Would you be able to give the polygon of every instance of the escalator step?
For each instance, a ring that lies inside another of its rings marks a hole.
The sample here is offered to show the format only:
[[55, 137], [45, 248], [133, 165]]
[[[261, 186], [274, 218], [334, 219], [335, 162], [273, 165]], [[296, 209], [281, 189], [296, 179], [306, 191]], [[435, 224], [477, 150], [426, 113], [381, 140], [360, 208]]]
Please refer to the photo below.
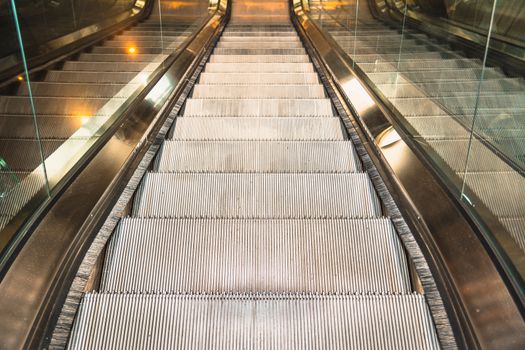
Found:
[[219, 88], [215, 85], [199, 84], [195, 86], [192, 97], [195, 98], [221, 98], [234, 99], [238, 98], [265, 99], [273, 98], [277, 99], [322, 98], [326, 97], [323, 86], [319, 84], [285, 85], [268, 84], [262, 85], [251, 85], [249, 89], [242, 85], [226, 85]]
[[310, 73], [314, 72], [312, 63], [233, 63], [207, 63], [203, 72], [212, 73], [266, 73], [264, 72], [273, 73], [296, 73], [301, 72]]
[[500, 220], [503, 225], [514, 239], [518, 245], [522, 250], [525, 254], [525, 216], [520, 218], [500, 218]]
[[406, 257], [390, 219], [344, 220], [237, 220], [133, 219], [129, 218], [121, 223], [108, 247], [100, 291], [140, 292], [211, 293], [285, 293], [289, 292], [322, 294], [329, 293], [377, 292], [409, 293], [411, 289]]
[[265, 118], [243, 117], [221, 117], [217, 118], [211, 117], [194, 117], [192, 118], [178, 118], [176, 122], [176, 127], [172, 130], [171, 137], [176, 140], [269, 140], [293, 140], [297, 141], [302, 140], [344, 140], [345, 138], [341, 123], [338, 118], [322, 118], [294, 117], [269, 117]]
[[278, 49], [262, 48], [258, 49], [230, 48], [216, 48], [213, 52], [214, 54], [223, 55], [302, 55], [306, 54], [305, 48], [295, 48], [297, 49], [292, 48]]
[[298, 35], [294, 34], [287, 36], [279, 36], [267, 35], [264, 33], [260, 33], [260, 35], [256, 36], [255, 35], [249, 36], [234, 35], [222, 36], [220, 41], [223, 43], [228, 43], [232, 42], [241, 43], [254, 43], [263, 42], [286, 43], [291, 43], [300, 42]]
[[163, 172], [218, 172], [222, 173], [235, 172], [276, 172], [281, 173], [298, 172], [313, 173], [317, 172], [332, 173], [356, 172], [361, 171], [361, 167], [351, 142], [345, 141], [284, 142], [270, 141], [222, 141], [218, 142], [202, 141], [165, 141], [157, 158], [156, 171]]
[[[90, 98], [94, 97], [98, 98], [103, 97], [107, 98], [118, 97], [128, 97], [131, 91], [140, 86], [137, 84], [110, 84], [82, 83], [66, 83], [44, 82], [31, 82], [31, 89], [33, 96], [46, 97], [81, 97]], [[25, 83], [20, 85], [18, 91], [18, 95], [27, 96], [29, 93], [27, 84]]]
[[148, 173], [145, 177], [135, 201], [133, 212], [134, 216], [141, 217], [174, 218], [373, 218], [381, 216], [380, 206], [371, 182], [366, 173], [336, 174], [266, 174], [254, 173], [250, 174], [152, 173]]
[[143, 70], [147, 70], [148, 66], [154, 66], [147, 62], [98, 62], [76, 61], [66, 61], [63, 67], [63, 71], [93, 71], [103, 75], [103, 72], [138, 72]]
[[245, 49], [287, 49], [289, 48], [294, 49], [303, 47], [301, 41], [292, 41], [282, 42], [253, 40], [249, 42], [242, 41], [238, 42], [236, 41], [220, 41], [216, 47], [219, 49], [226, 49], [230, 48], [234, 49], [238, 48]]
[[202, 72], [199, 78], [199, 84], [213, 84], [226, 86], [230, 84], [236, 85], [237, 84], [251, 85], [264, 84], [319, 84], [319, 79], [316, 73], [238, 73], [210, 73]]
[[201, 99], [189, 98], [186, 102], [184, 116], [201, 116], [218, 117], [222, 116], [227, 117], [235, 116], [262, 117], [330, 117], [334, 116], [331, 105], [330, 99], [231, 99]]
[[[110, 100], [106, 98], [87, 98], [71, 97], [66, 99], [59, 97], [41, 97], [33, 96], [33, 102], [37, 115], [71, 115], [75, 116], [82, 115], [91, 116], [100, 115], [104, 115], [104, 110], [100, 110], [105, 106], [114, 106], [121, 105], [125, 100], [125, 98], [114, 98]], [[32, 114], [32, 108], [28, 97], [24, 96], [0, 96], [0, 113], [9, 115], [24, 114]]]
[[[78, 116], [48, 116], [40, 115], [36, 117], [40, 136], [44, 139], [54, 139], [63, 140], [68, 138], [88, 121], [86, 117]], [[36, 134], [35, 121], [32, 115], [12, 115], [10, 116], [0, 116], [0, 139], [36, 139]]]
[[88, 62], [88, 61], [95, 62], [156, 62], [160, 62], [164, 60], [167, 56], [158, 54], [128, 54], [124, 53], [118, 54], [108, 54], [86, 53], [81, 53], [78, 60]]
[[234, 31], [236, 30], [231, 30], [227, 28], [221, 37], [221, 40], [226, 39], [230, 37], [250, 37], [269, 36], [277, 38], [281, 37], [290, 38], [288, 37], [294, 38], [298, 37], [295, 31], [252, 31], [242, 30]]
[[82, 83], [93, 83], [126, 84], [132, 80], [133, 78], [137, 76], [137, 72], [105, 72], [101, 74], [97, 72], [81, 71], [63, 71], [51, 70], [46, 73], [45, 81], [50, 82], [59, 82]]
[[435, 350], [440, 348], [433, 322], [423, 296], [414, 294], [380, 295], [312, 296], [295, 295], [291, 296], [216, 296], [157, 294], [89, 294], [83, 298], [68, 349], [105, 349], [118, 347], [128, 349], [175, 348], [222, 349], [266, 349], [270, 348], [293, 349], [376, 349]]
[[382, 60], [371, 63], [360, 63], [359, 67], [368, 73], [377, 72], [396, 72], [415, 71], [434, 70], [438, 68], [443, 70], [448, 69], [458, 69], [477, 68], [481, 66], [481, 64], [478, 60], [470, 59], [439, 59], [433, 60], [409, 59], [409, 60], [386, 62]]
[[506, 163], [499, 161], [500, 158], [489, 149], [481, 142], [474, 138], [471, 140], [467, 137], [462, 139], [432, 140], [427, 141], [432, 148], [439, 156], [451, 169], [457, 173], [463, 173], [467, 164], [467, 159], [470, 159], [468, 166], [469, 171], [509, 171], [510, 169]]
[[306, 63], [310, 62], [308, 55], [212, 55], [209, 62], [214, 63]]

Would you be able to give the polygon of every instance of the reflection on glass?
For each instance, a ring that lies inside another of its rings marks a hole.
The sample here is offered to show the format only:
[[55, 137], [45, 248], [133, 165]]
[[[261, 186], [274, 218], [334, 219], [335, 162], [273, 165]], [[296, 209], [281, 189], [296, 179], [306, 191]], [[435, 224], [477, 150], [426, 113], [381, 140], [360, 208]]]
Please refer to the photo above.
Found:
[[[188, 37], [194, 33], [208, 16], [208, 1], [200, 0], [173, 1], [155, 0], [154, 7], [148, 18], [43, 71], [30, 75], [22, 73], [5, 83], [0, 96], [0, 230], [4, 229], [26, 205], [25, 213], [31, 213], [45, 198], [36, 195], [48, 186], [51, 191], [58, 183], [98, 140], [161, 69], [164, 64], [173, 60], [175, 52]], [[14, 33], [19, 29], [24, 49], [37, 45], [43, 45], [48, 41], [104, 19], [119, 15], [137, 3], [129, 0], [99, 1], [55, 0], [51, 2], [12, 1], [19, 13], [18, 28], [11, 18], [9, 23], [2, 24], [2, 31]], [[0, 59], [15, 52], [17, 57], [24, 57], [8, 39], [9, 47], [3, 46]], [[10, 237], [4, 230], [0, 234], [0, 251], [4, 249]], [[13, 16], [13, 7], [5, 9]]]
[[[421, 0], [399, 1], [380, 1], [337, 0], [333, 1], [310, 1], [310, 12], [314, 21], [323, 21], [323, 28], [347, 53], [353, 61], [357, 70], [365, 74], [373, 84], [372, 88], [381, 96], [391, 102], [406, 129], [427, 154], [440, 174], [448, 179], [454, 194], [466, 204], [475, 219], [488, 229], [517, 265], [515, 266], [525, 277], [525, 266], [518, 266], [525, 256], [525, 118], [525, 83], [522, 77], [506, 75], [504, 67], [486, 65], [486, 59], [491, 44], [502, 35], [508, 40], [525, 39], [525, 3], [518, 1], [477, 0], [467, 1], [429, 1]], [[472, 51], [467, 55], [466, 49], [438, 39], [430, 33], [424, 33], [406, 24], [411, 11], [418, 11], [446, 21], [475, 27], [477, 34], [482, 34], [488, 43], [476, 56]], [[525, 58], [525, 49], [520, 55]]]

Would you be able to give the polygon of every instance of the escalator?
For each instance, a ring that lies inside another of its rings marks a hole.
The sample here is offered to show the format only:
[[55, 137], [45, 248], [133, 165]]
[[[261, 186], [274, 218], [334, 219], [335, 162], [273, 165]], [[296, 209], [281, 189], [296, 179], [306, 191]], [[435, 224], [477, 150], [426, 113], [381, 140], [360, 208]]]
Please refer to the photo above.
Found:
[[[99, 288], [83, 296], [69, 342], [69, 349], [136, 348], [169, 348], [173, 347], [214, 348], [297, 348], [395, 347], [409, 349], [438, 349], [439, 341], [424, 295], [415, 291], [410, 276], [408, 261], [391, 220], [384, 215], [379, 198], [326, 94], [297, 34], [289, 22], [286, 1], [265, 2], [267, 8], [251, 8], [242, 2], [233, 2], [232, 16], [174, 126], [156, 158], [153, 169], [146, 174], [134, 200], [131, 216], [122, 220], [110, 242], [104, 260]], [[253, 13], [262, 19], [254, 22]]]
[[[58, 150], [112, 132], [103, 147], [86, 160], [40, 216], [5, 271], [0, 263], [0, 348], [91, 349], [169, 349], [173, 348], [262, 349], [520, 349], [525, 343], [525, 323], [516, 297], [465, 213], [449, 200], [449, 189], [420, 172], [409, 181], [420, 182], [436, 201], [422, 208], [392, 164], [360, 119], [360, 105], [366, 112], [375, 108], [373, 97], [362, 88], [349, 100], [343, 87], [359, 85], [357, 79], [338, 80], [338, 73], [350, 67], [362, 73], [407, 121], [406, 126], [443, 166], [462, 177], [466, 158], [476, 156], [480, 161], [469, 165], [467, 188], [489, 208], [525, 250], [520, 186], [513, 165], [494, 151], [497, 147], [472, 137], [467, 126], [476, 112], [486, 132], [521, 132], [521, 128], [492, 127], [504, 117], [519, 123], [525, 82], [472, 58], [425, 33], [378, 19], [364, 3], [347, 2], [334, 8], [332, 2], [310, 1], [308, 15], [302, 9], [303, 1], [255, 0], [211, 1], [205, 25], [181, 15], [188, 2], [154, 1], [150, 16], [34, 74], [28, 83], [24, 75], [11, 95], [0, 96], [0, 153], [21, 182], [30, 182], [41, 161], [31, 147], [41, 147], [47, 160]], [[0, 225], [7, 225], [43, 183], [24, 187], [0, 203]], [[137, 101], [111, 129], [101, 127], [135, 97]], [[380, 135], [388, 149], [402, 139], [390, 129]], [[35, 140], [31, 105], [20, 101], [34, 100], [41, 140]], [[394, 155], [407, 174], [411, 171], [406, 153]], [[348, 65], [335, 55], [342, 50], [352, 59]], [[437, 226], [426, 213], [429, 205], [439, 220]], [[510, 194], [493, 190], [505, 186], [516, 186]], [[453, 248], [448, 256], [443, 240]], [[485, 79], [479, 98], [480, 77]], [[160, 75], [152, 82], [151, 73]]]
[[[459, 45], [450, 43], [402, 22], [398, 22], [381, 17], [371, 10], [377, 2], [340, 1], [336, 7], [324, 1], [310, 1], [311, 12], [325, 32], [329, 34], [351, 58], [358, 72], [391, 109], [412, 139], [417, 143], [436, 168], [443, 172], [446, 180], [452, 183], [453, 192], [480, 216], [510, 256], [522, 276], [525, 271], [522, 258], [525, 253], [525, 184], [524, 174], [525, 164], [525, 124], [522, 117], [525, 110], [525, 81], [522, 75], [508, 74], [502, 60], [499, 66], [485, 62], [482, 50], [478, 56]], [[493, 40], [487, 43], [487, 52], [489, 60]], [[482, 4], [471, 3], [462, 5], [476, 7]], [[512, 67], [514, 72], [519, 71], [517, 65]], [[411, 20], [407, 13], [406, 23]]]

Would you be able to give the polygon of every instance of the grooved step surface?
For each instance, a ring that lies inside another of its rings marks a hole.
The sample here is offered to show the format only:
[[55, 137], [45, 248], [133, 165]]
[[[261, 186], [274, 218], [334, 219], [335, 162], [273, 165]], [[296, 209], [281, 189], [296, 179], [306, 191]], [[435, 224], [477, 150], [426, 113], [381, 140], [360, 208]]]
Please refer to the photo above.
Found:
[[288, 292], [321, 294], [326, 293], [381, 292], [407, 293], [411, 290], [406, 258], [391, 222], [387, 219], [349, 220], [198, 220], [124, 219], [112, 240], [107, 252], [100, 291], [159, 291], [189, 293], [284, 293]]
[[353, 172], [360, 171], [361, 167], [351, 143], [347, 141], [323, 142], [292, 142], [230, 141], [226, 142], [184, 141], [166, 141], [163, 145], [160, 154], [157, 158], [156, 171], [163, 172], [275, 172], [320, 172], [324, 173]]
[[214, 63], [306, 63], [310, 62], [308, 55], [212, 55], [209, 62]]
[[340, 174], [188, 174], [148, 173], [144, 179], [135, 201], [133, 212], [138, 217], [209, 218], [366, 218], [379, 217], [382, 212], [371, 182], [366, 173]]
[[303, 84], [301, 85], [253, 85], [248, 88], [243, 85], [226, 85], [219, 88], [215, 85], [198, 84], [194, 89], [192, 98], [225, 98], [229, 99], [242, 98], [256, 98], [263, 99], [271, 98], [284, 99], [307, 98], [326, 98], [322, 84], [316, 85], [312, 84], [308, 85]]
[[285, 117], [269, 117], [265, 118], [249, 117], [200, 117], [184, 118], [177, 118], [175, 128], [172, 130], [171, 137], [176, 140], [297, 140], [341, 140], [345, 139], [345, 135], [340, 120], [336, 118]]
[[226, 86], [240, 84], [246, 85], [269, 84], [319, 84], [319, 80], [317, 74], [313, 73], [245, 73], [247, 74], [239, 73], [210, 73], [202, 72], [199, 78], [199, 83], [204, 84], [214, 84]]
[[285, 73], [302, 72], [310, 73], [314, 72], [312, 63], [234, 63], [236, 64], [228, 63], [208, 63], [205, 67], [205, 72], [214, 73], [212, 72], [221, 73], [240, 73], [244, 72], [249, 73], [262, 73], [266, 72], [275, 73], [281, 72]]
[[271, 348], [288, 349], [385, 349], [423, 350], [438, 350], [439, 345], [430, 314], [422, 296], [413, 294], [387, 295], [311, 296], [294, 295], [278, 297], [270, 296], [251, 297], [241, 296], [208, 296], [161, 294], [87, 294], [83, 299], [68, 349], [110, 349], [118, 347], [124, 349], [181, 348], [210, 349], [267, 349]]
[[310, 58], [306, 55], [212, 55], [210, 58], [210, 62], [215, 63], [274, 63], [278, 62], [283, 63], [308, 63]]
[[188, 98], [185, 105], [184, 116], [188, 117], [197, 116], [205, 116], [216, 117], [223, 116], [227, 117], [234, 116], [283, 117], [301, 116], [312, 117], [332, 117], [333, 113], [330, 99], [255, 99], [251, 98], [241, 99], [214, 99]]

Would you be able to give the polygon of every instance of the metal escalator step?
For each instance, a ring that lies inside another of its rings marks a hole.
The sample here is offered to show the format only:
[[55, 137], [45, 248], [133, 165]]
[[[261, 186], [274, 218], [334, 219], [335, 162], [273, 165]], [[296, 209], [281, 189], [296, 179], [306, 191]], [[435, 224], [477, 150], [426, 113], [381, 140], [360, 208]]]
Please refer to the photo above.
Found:
[[[406, 54], [402, 53], [392, 54], [364, 54], [352, 55], [352, 59], [356, 62], [361, 63], [373, 63], [377, 61], [384, 61], [395, 62], [400, 60], [403, 61], [410, 59], [435, 60], [452, 58], [457, 57], [461, 54], [458, 52], [445, 52], [433, 51], [431, 52], [426, 52]], [[351, 52], [354, 46], [350, 46], [350, 50]], [[348, 45], [344, 48], [348, 50]]]
[[[34, 96], [33, 101], [37, 114], [48, 115], [77, 115], [92, 116], [99, 115], [99, 110], [108, 103], [118, 105], [122, 104], [123, 98], [116, 98], [112, 100], [105, 98], [84, 98], [72, 97], [68, 98], [52, 97], [40, 97]], [[0, 114], [32, 114], [32, 109], [27, 96], [0, 96]]]
[[180, 35], [170, 36], [163, 33], [163, 35], [153, 36], [133, 36], [127, 35], [123, 36], [119, 35], [115, 36], [106, 42], [116, 43], [119, 42], [123, 45], [136, 45], [139, 47], [152, 42], [159, 42], [163, 41], [164, 43], [169, 42], [178, 41], [182, 40]]
[[[75, 97], [100, 98], [102, 97], [111, 98], [116, 96], [121, 97], [125, 97], [129, 96], [128, 89], [124, 89], [126, 86], [138, 88], [139, 84], [130, 85], [122, 84], [107, 84], [73, 83], [37, 82], [31, 82], [31, 90], [33, 96], [48, 97]], [[19, 87], [17, 94], [23, 96], [28, 96], [29, 92], [27, 83], [23, 83]]]
[[267, 349], [271, 348], [294, 349], [375, 349], [436, 350], [440, 348], [432, 318], [423, 296], [414, 294], [377, 295], [313, 296], [294, 295], [276, 296], [247, 296], [227, 295], [221, 296], [157, 294], [103, 294], [87, 293], [81, 303], [69, 345], [69, 349], [103, 349], [119, 347], [129, 349], [173, 348], [177, 347], [205, 349]]
[[[523, 204], [525, 201], [525, 179], [522, 174], [515, 171], [509, 167], [509, 170], [505, 172], [481, 172], [469, 171], [465, 178], [465, 184], [493, 214], [499, 218], [512, 217], [525, 217], [525, 207]], [[480, 162], [483, 160], [472, 158]], [[476, 201], [471, 199], [475, 205]]]
[[93, 71], [102, 73], [105, 72], [138, 72], [148, 68], [149, 62], [98, 62], [76, 61], [66, 61], [62, 69], [65, 71]]
[[[124, 37], [128, 36], [128, 37], [132, 38], [136, 36], [160, 36], [161, 31], [160, 27], [156, 28], [147, 28], [136, 26], [126, 30], [126, 31], [122, 32], [121, 36]], [[170, 26], [169, 28], [163, 27], [162, 30], [162, 34], [165, 34], [169, 36], [176, 36], [185, 35], [188, 31], [184, 29], [179, 29]]]
[[[34, 197], [34, 195], [44, 188], [46, 181], [41, 167], [39, 167], [40, 171], [28, 171], [24, 172], [14, 171], [8, 175], [12, 182], [12, 175], [18, 177], [19, 182], [8, 190], [10, 191], [4, 196], [2, 201], [0, 201], [0, 230], [17, 214], [30, 199]], [[0, 176], [5, 174], [0, 174]]]
[[244, 43], [248, 44], [249, 43], [268, 42], [281, 43], [291, 43], [300, 42], [298, 35], [294, 34], [287, 36], [277, 36], [267, 35], [263, 32], [258, 35], [246, 36], [236, 35], [222, 36], [220, 40], [221, 43], [230, 43], [228, 42]]
[[215, 55], [211, 55], [209, 62], [214, 63], [309, 63], [310, 61], [308, 55], [217, 55], [213, 54]]
[[277, 140], [285, 141], [288, 140], [317, 140], [321, 141], [330, 140], [345, 140], [345, 135], [339, 118], [329, 118], [287, 117], [269, 117], [265, 118], [243, 117], [221, 117], [217, 118], [209, 117], [194, 117], [192, 118], [177, 118], [175, 127], [172, 131], [170, 137], [176, 140]]
[[[37, 120], [40, 136], [44, 139], [66, 139], [70, 136], [87, 122], [87, 117], [77, 116], [54, 116], [38, 115]], [[35, 122], [32, 115], [13, 115], [9, 116], [0, 116], [0, 138], [7, 139], [33, 139], [36, 137]]]
[[226, 86], [230, 84], [235, 85], [239, 84], [248, 85], [273, 84], [319, 84], [319, 79], [317, 74], [312, 72], [313, 73], [210, 73], [202, 72], [199, 78], [199, 84], [209, 84], [222, 85]]
[[316, 218], [373, 218], [381, 216], [380, 205], [370, 180], [366, 173], [326, 174], [263, 174], [257, 173], [233, 174], [171, 173], [147, 173], [137, 195], [133, 210], [134, 216], [141, 217], [174, 218]]
[[469, 133], [466, 128], [461, 125], [458, 121], [451, 117], [435, 116], [428, 116], [426, 117], [413, 117], [407, 118], [407, 122], [414, 128], [418, 135], [422, 137], [426, 140], [439, 139], [466, 139], [469, 137]]
[[394, 72], [417, 71], [434, 70], [438, 68], [442, 70], [449, 69], [456, 70], [461, 69], [482, 67], [480, 61], [473, 59], [441, 59], [433, 60], [409, 59], [409, 60], [386, 62], [381, 60], [373, 63], [359, 63], [360, 68], [367, 73], [378, 72]]
[[[170, 41], [168, 42], [157, 40], [159, 41], [151, 41], [133, 42], [134, 47], [136, 48], [137, 52], [141, 52], [141, 49], [146, 48], [164, 48], [175, 43], [181, 43], [186, 39], [183, 37], [179, 37], [174, 42]], [[117, 40], [110, 40], [103, 42], [102, 47], [126, 48], [125, 49], [129, 48], [129, 44], [123, 41]]]
[[294, 31], [241, 31], [243, 30], [236, 31], [232, 31], [226, 28], [221, 37], [221, 39], [225, 39], [231, 37], [254, 37], [265, 36], [278, 38], [281, 37], [289, 38], [288, 37], [296, 38], [297, 36], [296, 32]]
[[[368, 75], [375, 84], [395, 83], [399, 81], [400, 78], [404, 78], [409, 81], [415, 83], [439, 82], [444, 83], [450, 81], [458, 81], [456, 80], [466, 81], [470, 80], [479, 81], [481, 73], [481, 69], [467, 68], [469, 69], [455, 70], [429, 70], [421, 72], [414, 71], [401, 73], [391, 72], [368, 73]], [[505, 77], [502, 73], [492, 68], [486, 68], [485, 73], [485, 79], [500, 79]]]
[[149, 62], [159, 62], [164, 60], [168, 55], [152, 54], [129, 54], [125, 53], [117, 54], [108, 54], [86, 53], [81, 53], [78, 60], [86, 62], [92, 61], [93, 62]]
[[462, 139], [436, 140], [428, 140], [429, 145], [450, 168], [457, 173], [463, 173], [467, 164], [467, 159], [469, 159], [468, 166], [468, 171], [502, 171], [500, 172], [510, 171], [510, 167], [480, 141], [473, 138], [471, 144], [469, 138]]
[[157, 158], [155, 170], [159, 172], [218, 172], [223, 173], [242, 172], [266, 172], [293, 173], [297, 172], [312, 173], [341, 173], [362, 171], [360, 164], [351, 142], [345, 141], [284, 141], [165, 141]]
[[[129, 54], [128, 51], [129, 47], [114, 47], [96, 46], [91, 49], [90, 53], [101, 54]], [[167, 49], [163, 50], [162, 48], [158, 47], [151, 47], [147, 48], [142, 46], [139, 51], [137, 48], [137, 53], [144, 54], [170, 54], [174, 51], [171, 49]]]
[[263, 32], [265, 33], [270, 32], [285, 33], [288, 35], [292, 33], [296, 34], [296, 32], [292, 25], [235, 25], [229, 24], [225, 30], [225, 33], [238, 33], [240, 32], [244, 34], [247, 33], [258, 33]]
[[119, 83], [126, 84], [132, 80], [137, 74], [137, 72], [105, 72], [102, 74], [98, 72], [78, 71], [65, 71], [51, 70], [46, 73], [45, 81], [50, 82], [59, 82], [82, 83]]
[[245, 85], [224, 85], [219, 88], [215, 85], [198, 84], [195, 87], [191, 98], [226, 98], [230, 99], [243, 98], [261, 98], [265, 99], [272, 98], [278, 99], [319, 98], [326, 98], [324, 88], [321, 84], [315, 85], [312, 84], [308, 85], [303, 84], [301, 85], [278, 85], [274, 84], [270, 85], [251, 85], [248, 90]]
[[525, 217], [521, 217], [517, 218], [501, 218], [499, 219], [503, 225], [514, 239], [520, 248], [525, 252]]
[[243, 41], [239, 42], [233, 41], [219, 41], [216, 47], [220, 49], [225, 49], [230, 48], [237, 49], [235, 48], [248, 49], [263, 49], [261, 48], [275, 49], [303, 48], [302, 43], [299, 41], [284, 42], [268, 41], [262, 41], [258, 40], [258, 41], [245, 42]]
[[[370, 46], [356, 45], [355, 50], [353, 45], [347, 45], [343, 48], [347, 53], [360, 55], [365, 54], [399, 54], [400, 49], [398, 44], [397, 48], [396, 46], [388, 47], [378, 47]], [[431, 48], [426, 45], [419, 44], [418, 46], [407, 47], [402, 49], [405, 53], [419, 53], [435, 51], [437, 50]]]
[[[378, 87], [386, 97], [393, 98], [398, 97], [405, 98], [421, 96], [422, 93], [431, 97], [445, 97], [461, 95], [477, 94], [481, 82], [474, 80], [458, 81], [436, 82], [431, 81], [427, 82], [420, 82], [416, 84], [407, 82], [384, 84], [379, 84]], [[480, 95], [515, 93], [522, 92], [525, 88], [516, 77], [515, 78], [493, 79], [482, 81]]]
[[280, 117], [299, 117], [303, 116], [310, 117], [334, 117], [330, 99], [201, 99], [189, 98], [186, 102], [184, 116], [201, 116], [218, 117], [222, 116], [227, 117], [237, 116]]
[[453, 114], [464, 115], [472, 115], [477, 104], [477, 110], [482, 111], [499, 110], [502, 112], [506, 110], [522, 111], [525, 107], [525, 94], [511, 94], [492, 96], [494, 95], [484, 95], [478, 98], [478, 96], [456, 96], [442, 97], [435, 101], [427, 97], [409, 98], [392, 98], [390, 100], [401, 113], [406, 116], [430, 116], [443, 114], [445, 110]]
[[[19, 139], [0, 139], [0, 154], [12, 171], [30, 172], [34, 170], [42, 164], [42, 160], [40, 152], [40, 147], [42, 147], [42, 151], [45, 159], [52, 154], [65, 140], [40, 140], [40, 143], [34, 138], [25, 140]], [[16, 153], [12, 151], [16, 149]]]
[[284, 73], [303, 72], [310, 73], [314, 72], [313, 65], [310, 63], [207, 63], [204, 69], [204, 72], [213, 73], [211, 72], [224, 73], [261, 73], [266, 72], [275, 73], [286, 72]]
[[286, 48], [282, 49], [262, 48], [249, 49], [239, 48], [215, 48], [213, 53], [219, 55], [302, 55], [306, 54], [305, 48]]
[[330, 293], [378, 292], [410, 293], [411, 287], [406, 257], [390, 219], [328, 220], [242, 220], [132, 219], [122, 220], [108, 247], [100, 288], [102, 292], [123, 291], [193, 293], [283, 293], [289, 292], [322, 294]]

